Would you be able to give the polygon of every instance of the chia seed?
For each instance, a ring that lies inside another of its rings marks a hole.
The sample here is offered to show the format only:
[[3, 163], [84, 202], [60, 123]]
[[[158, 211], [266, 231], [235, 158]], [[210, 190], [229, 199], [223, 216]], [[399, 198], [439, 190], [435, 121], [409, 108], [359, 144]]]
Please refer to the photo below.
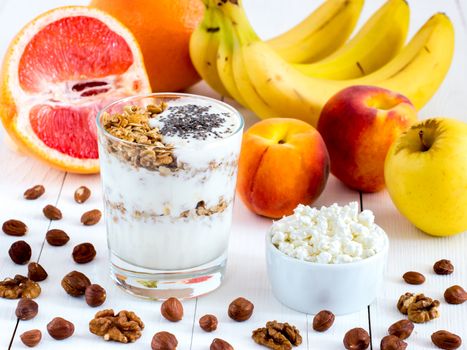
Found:
[[226, 121], [226, 119], [230, 115], [227, 113], [214, 113], [210, 111], [211, 106], [201, 106], [190, 104], [179, 106], [172, 106], [168, 107], [165, 113], [161, 115], [159, 120], [163, 122], [163, 126], [160, 130], [160, 133], [165, 136], [177, 136], [183, 139], [192, 138], [204, 140], [208, 137], [221, 138], [226, 134], [231, 134], [231, 128], [221, 131], [215, 130], [222, 127]]

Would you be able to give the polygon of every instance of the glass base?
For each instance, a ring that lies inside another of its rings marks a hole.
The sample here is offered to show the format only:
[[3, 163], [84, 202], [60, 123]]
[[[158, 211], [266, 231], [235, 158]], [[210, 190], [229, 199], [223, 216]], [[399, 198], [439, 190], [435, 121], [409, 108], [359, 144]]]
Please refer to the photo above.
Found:
[[185, 299], [197, 297], [210, 292], [218, 288], [221, 284], [224, 276], [227, 258], [226, 254], [206, 264], [191, 269], [166, 271], [148, 269], [125, 262], [110, 252], [110, 271], [111, 277], [116, 283], [120, 287], [127, 293], [143, 298], [157, 300], [165, 300], [171, 297], [175, 297], [179, 299]]

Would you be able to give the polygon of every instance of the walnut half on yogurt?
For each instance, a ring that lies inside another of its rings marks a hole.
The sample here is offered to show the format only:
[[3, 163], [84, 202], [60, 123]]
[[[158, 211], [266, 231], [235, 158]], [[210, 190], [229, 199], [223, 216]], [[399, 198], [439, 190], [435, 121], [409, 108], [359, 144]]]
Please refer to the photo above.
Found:
[[385, 243], [385, 234], [383, 229], [374, 223], [374, 214], [369, 210], [359, 211], [358, 202], [352, 202], [342, 207], [335, 203], [328, 207], [323, 206], [319, 209], [308, 206], [300, 205], [295, 209], [293, 214], [274, 222], [270, 230], [271, 241], [275, 247], [285, 254], [298, 259], [317, 263], [332, 264], [348, 263], [361, 260], [370, 257], [383, 250]]

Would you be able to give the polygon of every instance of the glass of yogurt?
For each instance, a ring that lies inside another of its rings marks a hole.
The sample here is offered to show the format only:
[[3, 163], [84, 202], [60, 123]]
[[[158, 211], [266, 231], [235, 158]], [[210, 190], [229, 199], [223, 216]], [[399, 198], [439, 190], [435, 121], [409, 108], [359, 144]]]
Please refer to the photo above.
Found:
[[118, 285], [130, 293], [151, 299], [165, 299], [169, 297], [190, 298], [212, 291], [221, 284], [225, 270], [235, 190], [238, 160], [244, 123], [241, 114], [229, 105], [207, 97], [177, 93], [159, 93], [123, 99], [107, 106], [97, 116], [99, 152], [104, 199], [105, 218], [110, 258], [111, 275]]

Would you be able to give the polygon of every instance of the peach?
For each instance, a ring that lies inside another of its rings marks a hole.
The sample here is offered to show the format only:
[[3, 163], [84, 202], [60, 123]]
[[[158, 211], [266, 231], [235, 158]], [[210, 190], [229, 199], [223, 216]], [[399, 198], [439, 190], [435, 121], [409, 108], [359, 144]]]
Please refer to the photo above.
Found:
[[376, 192], [384, 188], [384, 162], [390, 146], [398, 136], [417, 120], [417, 111], [410, 101], [403, 95], [382, 88], [370, 86], [352, 86], [341, 91], [332, 97], [323, 108], [318, 123], [318, 129], [326, 144], [331, 160], [331, 172], [346, 185], [353, 189], [365, 192]]
[[298, 204], [308, 205], [318, 198], [325, 186], [329, 173], [329, 156], [322, 138], [316, 129], [307, 123], [296, 119], [272, 118], [258, 122], [246, 131], [243, 138], [239, 162], [239, 169], [237, 187], [238, 193], [247, 207], [256, 214], [272, 218], [279, 218], [285, 215], [290, 215]]

